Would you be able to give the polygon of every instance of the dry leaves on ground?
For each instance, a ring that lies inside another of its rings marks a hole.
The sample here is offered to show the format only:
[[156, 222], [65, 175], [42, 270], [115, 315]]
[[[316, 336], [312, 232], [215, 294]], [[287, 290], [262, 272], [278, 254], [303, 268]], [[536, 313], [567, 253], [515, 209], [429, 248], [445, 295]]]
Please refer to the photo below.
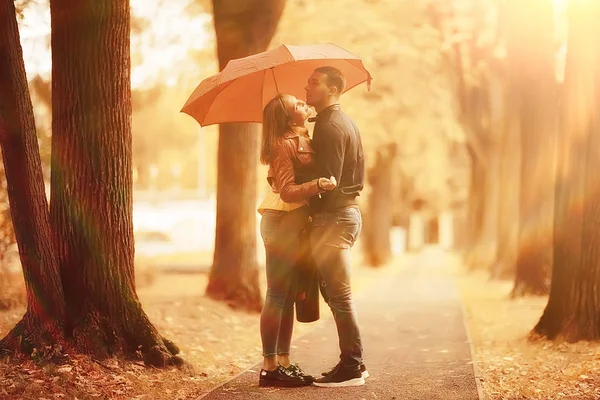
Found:
[[[261, 345], [258, 314], [250, 314], [232, 309], [222, 303], [211, 300], [203, 295], [207, 284], [207, 274], [174, 274], [157, 273], [138, 290], [145, 311], [162, 335], [176, 343], [182, 351], [182, 356], [190, 366], [181, 370], [174, 368], [164, 370], [146, 369], [141, 362], [128, 362], [113, 360], [98, 362], [82, 356], [71, 359], [62, 366], [39, 366], [29, 361], [23, 364], [0, 363], [0, 400], [57, 399], [144, 399], [161, 400], [194, 399], [220, 383], [250, 367], [261, 360]], [[353, 285], [356, 290], [367, 287], [387, 271], [383, 269], [357, 268]], [[4, 336], [21, 317], [25, 310], [21, 307], [0, 313], [0, 337]], [[314, 328], [315, 324], [296, 324], [293, 337], [297, 338]], [[264, 294], [264, 278], [261, 273]]]
[[465, 307], [467, 321], [474, 347], [477, 364], [481, 375], [484, 394], [489, 400], [532, 399], [547, 400], [556, 399], [591, 400], [600, 398], [600, 344], [596, 343], [583, 342], [572, 344], [528, 339], [530, 332], [541, 316], [547, 301], [547, 297], [529, 297], [512, 300], [508, 298], [513, 282], [499, 281], [489, 281], [486, 273], [477, 272], [468, 274], [460, 273], [457, 277]]
[[[258, 328], [258, 316], [232, 310], [224, 304], [210, 300], [203, 295], [207, 280], [205, 274], [157, 274], [152, 285], [140, 289], [139, 294], [146, 312], [162, 334], [180, 346], [183, 358], [192, 366], [181, 370], [174, 368], [163, 370], [146, 369], [141, 362], [135, 363], [112, 360], [96, 362], [87, 357], [77, 357], [60, 366], [38, 366], [32, 362], [17, 365], [8, 363], [0, 363], [0, 399], [73, 399], [128, 399], [145, 398], [154, 400], [195, 398], [218, 383], [248, 368], [260, 359], [260, 340]], [[4, 336], [23, 314], [24, 307], [0, 313], [0, 336]]]

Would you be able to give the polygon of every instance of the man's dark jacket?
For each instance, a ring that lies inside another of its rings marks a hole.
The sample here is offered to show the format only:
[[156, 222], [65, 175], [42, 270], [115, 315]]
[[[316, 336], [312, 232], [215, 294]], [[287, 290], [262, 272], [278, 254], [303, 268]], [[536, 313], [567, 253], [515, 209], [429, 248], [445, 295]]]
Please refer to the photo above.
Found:
[[[324, 109], [317, 115], [313, 135], [312, 146], [316, 153], [316, 162], [312, 178], [327, 177], [335, 176], [338, 186], [332, 191], [326, 192], [312, 198], [310, 202], [311, 210], [315, 212], [331, 212], [347, 206], [356, 204], [356, 198], [364, 186], [364, 156], [361, 138], [359, 130], [355, 123], [342, 111], [340, 105], [336, 104]], [[305, 181], [306, 177], [298, 177], [297, 180]]]

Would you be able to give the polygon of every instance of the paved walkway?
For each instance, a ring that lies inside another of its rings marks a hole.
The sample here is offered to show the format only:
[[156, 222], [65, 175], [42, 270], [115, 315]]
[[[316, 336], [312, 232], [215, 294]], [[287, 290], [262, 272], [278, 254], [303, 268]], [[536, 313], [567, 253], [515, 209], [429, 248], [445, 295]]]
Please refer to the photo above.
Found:
[[[264, 399], [372, 399], [475, 400], [479, 398], [468, 339], [463, 319], [462, 306], [456, 289], [449, 273], [450, 256], [436, 250], [430, 250], [415, 256], [401, 258], [399, 262], [389, 266], [388, 270], [355, 296], [363, 339], [365, 363], [371, 375], [364, 386], [351, 388], [318, 388], [313, 386], [293, 389], [258, 388], [259, 364], [199, 398], [207, 400]], [[295, 340], [294, 356], [305, 371], [317, 375], [335, 365], [338, 359], [337, 336], [330, 311], [323, 308], [321, 322], [316, 324], [314, 330]]]

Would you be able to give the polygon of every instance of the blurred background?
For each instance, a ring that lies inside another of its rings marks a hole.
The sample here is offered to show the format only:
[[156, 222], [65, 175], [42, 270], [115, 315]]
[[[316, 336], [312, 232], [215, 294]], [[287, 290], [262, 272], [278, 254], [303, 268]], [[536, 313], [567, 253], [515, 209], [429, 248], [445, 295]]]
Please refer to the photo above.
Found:
[[[547, 75], [536, 72], [550, 70], [557, 89], [563, 81], [566, 47], [566, 0], [532, 1], [525, 6], [516, 1], [486, 0], [330, 0], [326, 4], [308, 0], [287, 0], [272, 45], [334, 42], [362, 58], [374, 78], [371, 92], [363, 85], [342, 97], [344, 109], [357, 123], [362, 132], [368, 165], [366, 189], [360, 198], [365, 224], [362, 241], [364, 262], [380, 266], [393, 255], [416, 250], [432, 244], [462, 252], [469, 265], [490, 267], [499, 258], [498, 241], [503, 223], [511, 225], [510, 210], [500, 219], [502, 205], [518, 200], [520, 140], [508, 126], [514, 119], [515, 98], [535, 88]], [[199, 128], [195, 120], [178, 112], [200, 80], [218, 71], [211, 1], [201, 0], [132, 0], [131, 55], [132, 59], [134, 192], [134, 223], [138, 264], [159, 267], [199, 269], [210, 266], [214, 247], [218, 127]], [[47, 0], [21, 0], [20, 30], [46, 176], [50, 177], [50, 14]], [[4, 264], [18, 268], [14, 253], [3, 174], [0, 204]], [[267, 189], [265, 168], [259, 165], [257, 204]], [[501, 175], [503, 165], [512, 166], [514, 175]], [[258, 234], [259, 262], [264, 251]], [[526, 21], [524, 14], [536, 17]]]

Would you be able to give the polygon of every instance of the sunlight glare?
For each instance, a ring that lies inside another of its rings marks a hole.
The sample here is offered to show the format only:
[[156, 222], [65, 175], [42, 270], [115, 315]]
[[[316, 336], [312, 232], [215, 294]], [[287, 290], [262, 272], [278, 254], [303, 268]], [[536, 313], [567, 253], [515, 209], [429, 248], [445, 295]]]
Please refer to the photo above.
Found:
[[[187, 10], [192, 0], [171, 0], [167, 3], [161, 0], [131, 0], [132, 18], [141, 18], [147, 25], [141, 33], [131, 33], [132, 62], [131, 81], [132, 88], [148, 88], [160, 83], [172, 86], [178, 84], [178, 77], [186, 71], [184, 66], [190, 67], [190, 52], [205, 49], [212, 45], [214, 38], [211, 14], [207, 13], [192, 16]], [[48, 0], [40, 0], [30, 3], [24, 12], [24, 18], [19, 23], [26, 70], [29, 80], [39, 75], [46, 80], [50, 79], [51, 71], [50, 29], [50, 13]]]

